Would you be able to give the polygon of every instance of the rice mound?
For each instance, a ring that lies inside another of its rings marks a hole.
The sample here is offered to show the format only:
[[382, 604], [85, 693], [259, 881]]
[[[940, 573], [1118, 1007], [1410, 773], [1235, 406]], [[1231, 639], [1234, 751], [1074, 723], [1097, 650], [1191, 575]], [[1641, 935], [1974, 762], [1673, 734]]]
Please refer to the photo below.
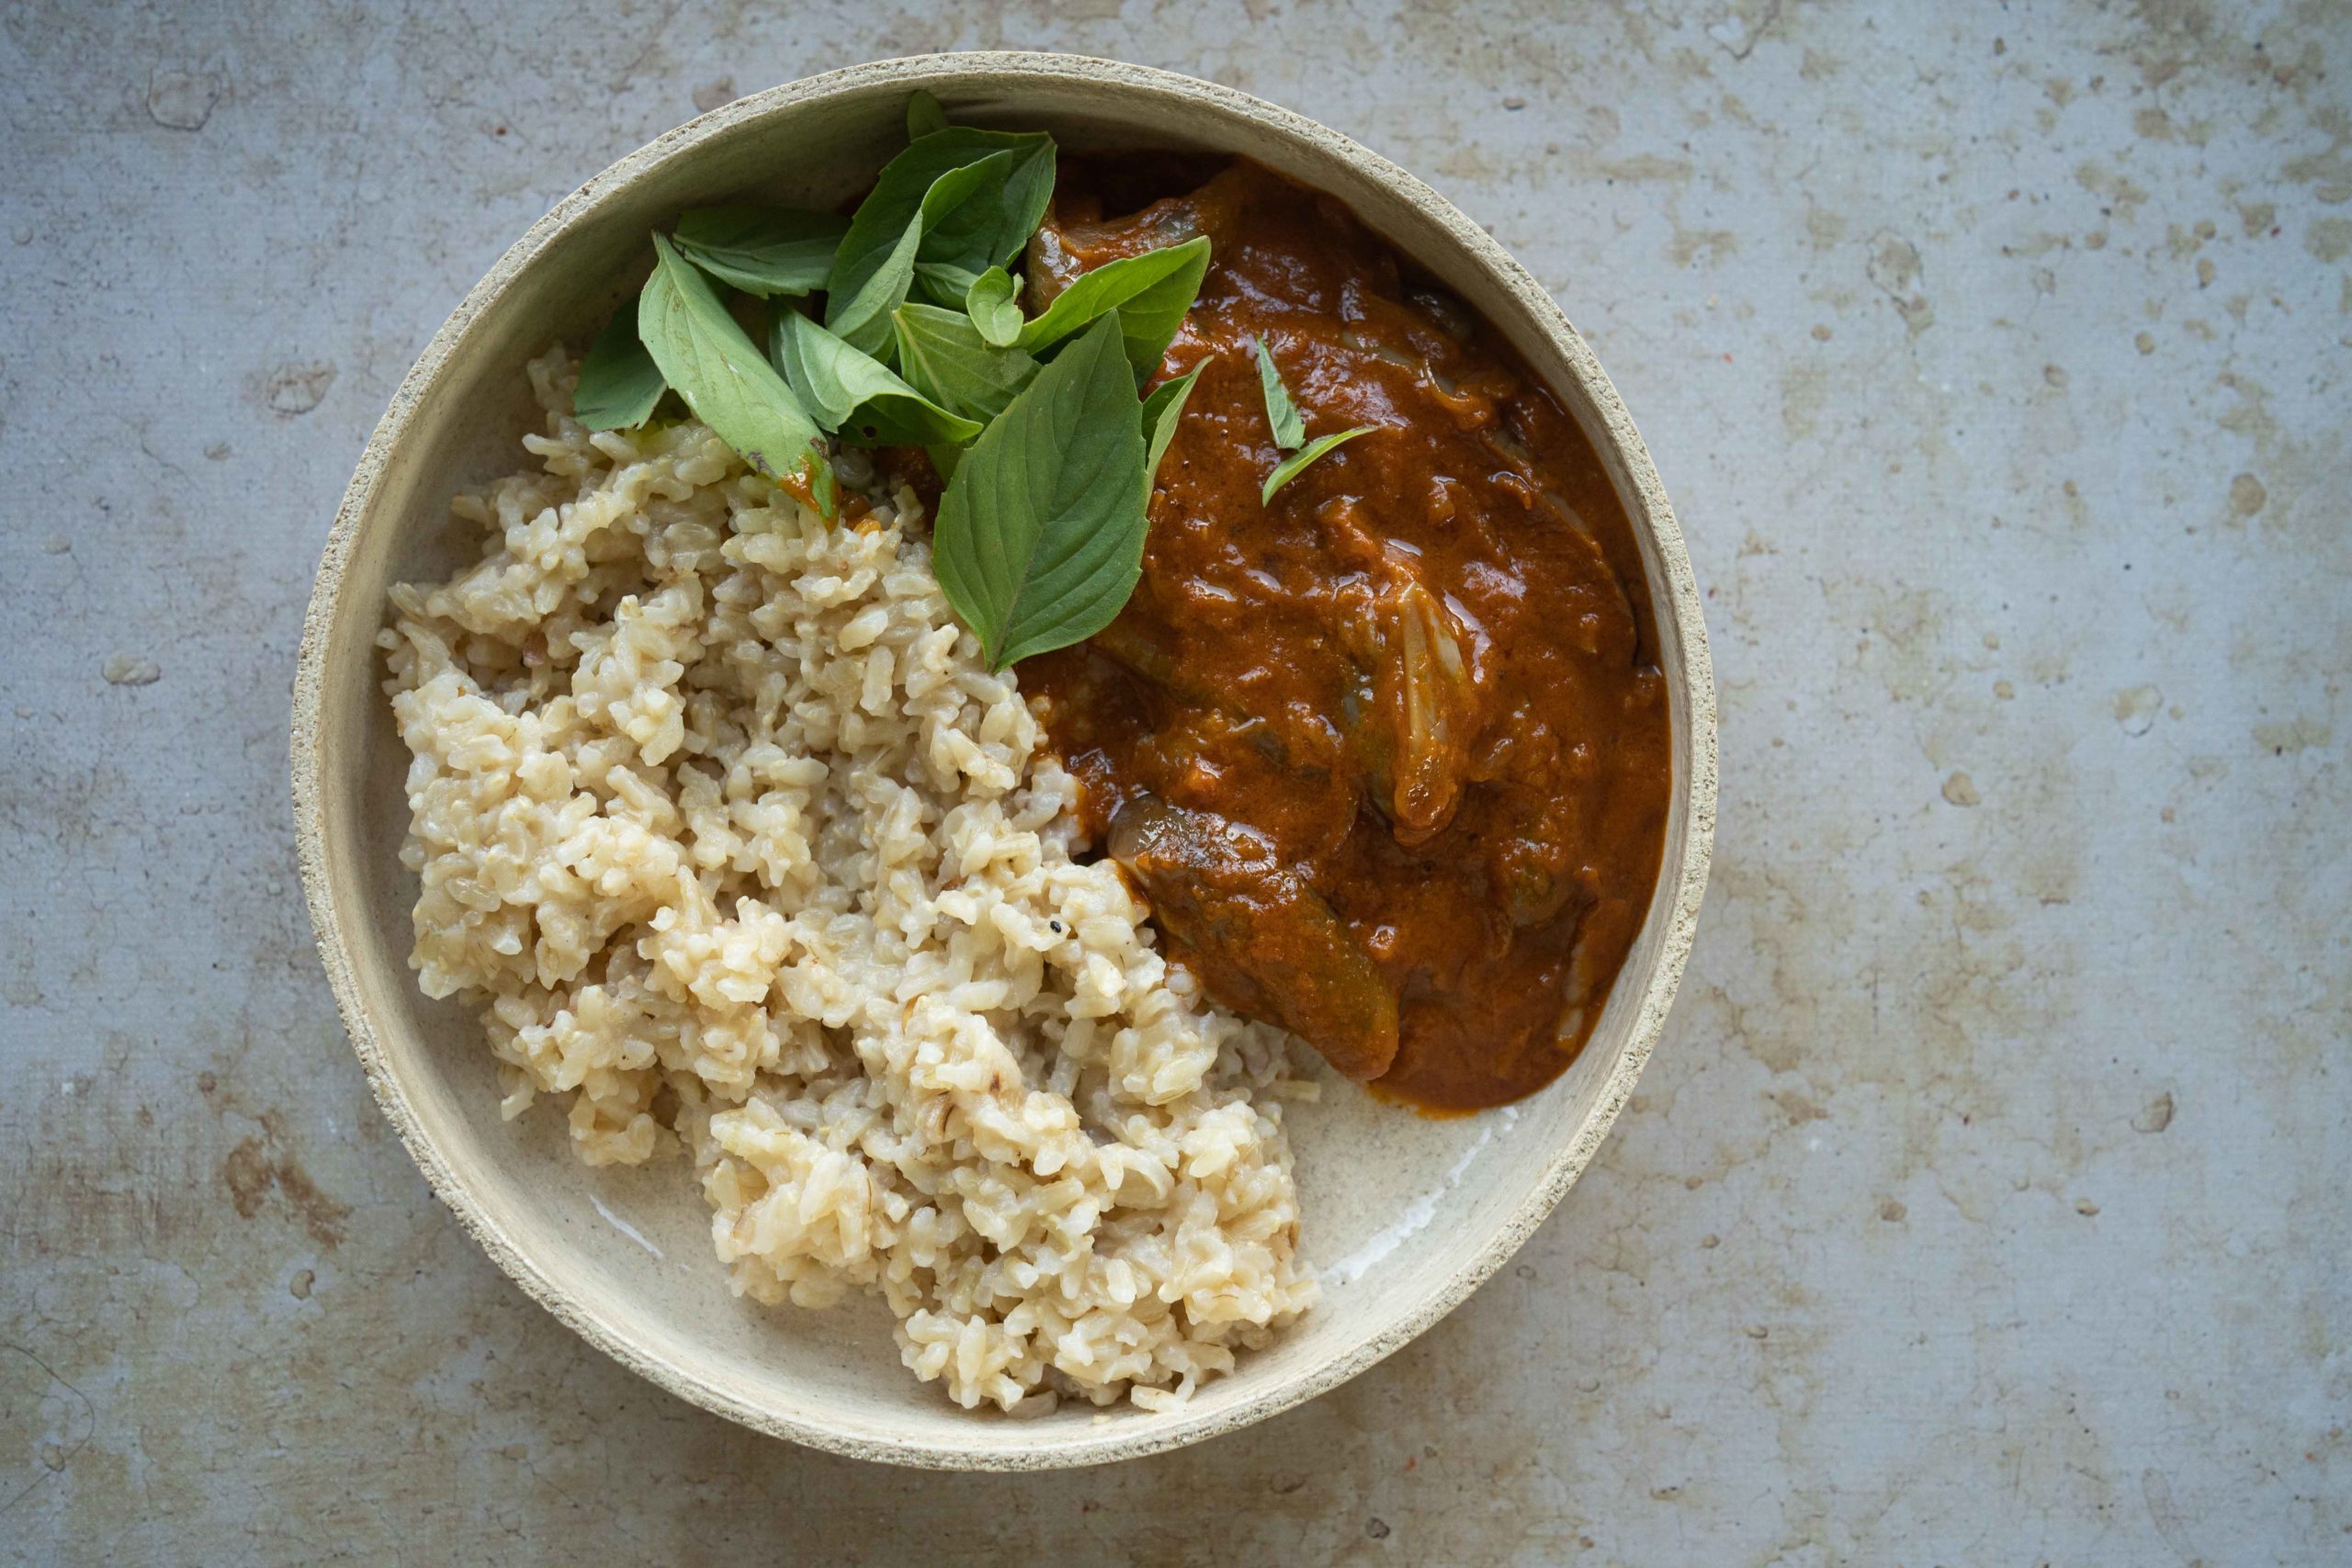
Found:
[[[420, 876], [412, 960], [424, 992], [479, 1005], [512, 1119], [545, 1092], [566, 1100], [572, 1147], [589, 1164], [638, 1163], [683, 1149], [713, 1208], [712, 1238], [738, 1294], [819, 1308], [861, 1287], [887, 1299], [906, 1366], [961, 1404], [1040, 1413], [1064, 1394], [1166, 1408], [1313, 1303], [1317, 1285], [1296, 1253], [1297, 1203], [1280, 1099], [1308, 1097], [1278, 1032], [1221, 1010], [1155, 951], [1145, 911], [1109, 863], [1080, 863], [1075, 783], [1048, 754], [1012, 674], [992, 674], [938, 592], [912, 491], [879, 497], [857, 522], [832, 525], [746, 467], [700, 423], [592, 434], [570, 416], [575, 369], [560, 348], [529, 366], [548, 433], [523, 440], [538, 465], [457, 499], [455, 512], [485, 530], [481, 561], [444, 584], [392, 590], [387, 690], [413, 759], [403, 863]], [[844, 481], [867, 477], [850, 451]]]

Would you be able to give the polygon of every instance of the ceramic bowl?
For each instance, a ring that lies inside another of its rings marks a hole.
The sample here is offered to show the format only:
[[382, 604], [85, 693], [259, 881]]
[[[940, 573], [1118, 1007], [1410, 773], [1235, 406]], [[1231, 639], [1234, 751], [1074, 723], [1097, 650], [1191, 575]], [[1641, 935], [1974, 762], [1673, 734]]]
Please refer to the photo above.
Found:
[[[1658, 1036], [1690, 947], [1709, 858], [1715, 793], [1714, 703], [1701, 609], [1682, 539], [1645, 446], [1597, 361], [1550, 297], [1474, 222], [1403, 170], [1317, 123], [1217, 85], [1123, 63], [998, 51], [862, 65], [777, 87], [697, 118], [617, 163], [571, 195], [507, 252], [432, 338], [369, 441], [332, 529], [306, 622], [294, 703], [292, 766], [302, 873], [326, 972], [375, 1095], [434, 1189], [495, 1262], [567, 1325], [629, 1368], [681, 1396], [769, 1434], [860, 1458], [939, 1467], [1018, 1470], [1098, 1462], [1161, 1450], [1232, 1430], [1333, 1388], [1422, 1333], [1510, 1258], [1571, 1186], [1606, 1134]], [[1316, 1310], [1172, 1413], [1068, 1404], [1044, 1419], [962, 1411], [902, 1369], [879, 1302], [858, 1300], [824, 1313], [761, 1308], [729, 1294], [697, 1188], [676, 1163], [596, 1171], [574, 1162], [553, 1108], [502, 1122], [492, 1058], [468, 1010], [422, 997], [407, 964], [413, 879], [400, 864], [406, 756], [379, 689], [384, 666], [372, 644], [392, 581], [447, 573], [460, 546], [447, 510], [454, 491], [517, 466], [517, 437], [537, 423], [522, 366], [555, 338], [584, 343], [642, 272], [647, 232], [686, 209], [751, 196], [829, 207], [856, 194], [903, 141], [905, 99], [920, 85], [962, 121], [1050, 130], [1069, 148], [1170, 147], [1243, 153], [1333, 196], [1496, 322], [1555, 389], [1599, 449], [1634, 521], [1652, 591], [1674, 727], [1673, 795], [1661, 874], [1646, 923], [1585, 1052], [1560, 1081], [1516, 1107], [1443, 1121], [1379, 1104], [1343, 1080], [1291, 1114], [1306, 1252], [1326, 1287]]]

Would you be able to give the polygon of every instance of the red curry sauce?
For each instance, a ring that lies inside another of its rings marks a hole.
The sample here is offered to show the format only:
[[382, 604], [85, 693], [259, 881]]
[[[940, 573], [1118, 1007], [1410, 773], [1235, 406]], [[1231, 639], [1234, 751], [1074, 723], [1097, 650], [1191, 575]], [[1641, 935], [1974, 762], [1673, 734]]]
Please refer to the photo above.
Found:
[[[1205, 232], [1213, 265], [1160, 378], [1204, 366], [1158, 476], [1141, 585], [1115, 624], [1090, 642], [1023, 664], [1053, 743], [1081, 784], [1086, 824], [1149, 895], [1170, 952], [1229, 1007], [1290, 1028], [1382, 1095], [1435, 1111], [1466, 1111], [1519, 1099], [1555, 1078], [1580, 1049], [1648, 908], [1659, 865], [1670, 773], [1667, 699], [1636, 546], [1619, 499], [1580, 429], [1489, 325], [1414, 274], [1341, 206], [1240, 161], [1191, 189], [1159, 161], [1159, 190], [1136, 191], [1137, 163], [1071, 167], [1028, 260], [1034, 307], [1086, 267]], [[1363, 423], [1380, 427], [1323, 457], [1264, 505], [1259, 489], [1277, 461], [1251, 346], [1262, 335], [1313, 436]], [[1190, 190], [1105, 221], [1168, 188]]]

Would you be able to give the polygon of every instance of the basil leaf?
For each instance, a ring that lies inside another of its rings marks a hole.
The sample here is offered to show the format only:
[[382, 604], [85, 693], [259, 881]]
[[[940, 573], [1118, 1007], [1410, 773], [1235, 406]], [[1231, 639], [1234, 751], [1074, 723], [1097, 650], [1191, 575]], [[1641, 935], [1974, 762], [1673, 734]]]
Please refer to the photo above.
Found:
[[931, 133], [946, 129], [948, 124], [944, 108], [933, 96], [925, 90], [918, 88], [910, 96], [907, 109], [908, 136], [910, 142]]
[[882, 365], [796, 310], [784, 310], [775, 321], [771, 353], [777, 368], [808, 403], [820, 425], [862, 446], [961, 444], [979, 435], [983, 425], [943, 409]]
[[997, 153], [943, 173], [932, 185], [891, 252], [879, 261], [852, 295], [828, 294], [827, 325], [860, 350], [878, 355], [891, 342], [887, 316], [907, 299], [923, 247], [937, 225], [956, 226], [965, 221], [963, 215], [978, 208], [985, 210], [1012, 164], [1010, 153]]
[[825, 325], [848, 343], [865, 352], [877, 353], [888, 340], [890, 313], [905, 301], [922, 234], [922, 219], [920, 209], [904, 228], [895, 246], [876, 262], [853, 289], [842, 280], [837, 260], [834, 277], [829, 281]]
[[1035, 358], [1018, 348], [999, 348], [989, 344], [964, 313], [910, 302], [893, 314], [899, 374], [922, 394], [954, 413], [984, 423], [1001, 414], [1039, 369]]
[[1017, 255], [1044, 218], [1056, 181], [1056, 146], [1051, 137], [1044, 132], [1013, 133], [950, 127], [915, 142], [900, 159], [918, 168], [927, 160], [960, 165], [1003, 151], [1013, 156], [1001, 186], [996, 188], [989, 222], [964, 230], [965, 248], [952, 251], [944, 242], [928, 252], [925, 260], [958, 261], [977, 272]]
[[686, 263], [662, 235], [652, 236], [658, 260], [639, 299], [638, 323], [641, 342], [669, 384], [678, 391], [693, 412], [761, 474], [778, 481], [797, 472], [805, 476], [812, 494], [827, 494], [831, 473], [819, 448], [820, 431], [795, 394], [734, 321], [707, 277]]
[[[1020, 165], [1012, 151], [1000, 151], [941, 175], [922, 199], [925, 234], [917, 260], [952, 276], [974, 277], [1003, 259], [999, 239], [1008, 220], [1005, 191]], [[1026, 238], [1025, 233], [1012, 243], [1015, 251]]]
[[1177, 423], [1194, 386], [1205, 367], [1205, 362], [1182, 377], [1163, 384], [1144, 399], [1141, 409], [1141, 427], [1146, 444], [1145, 491], [1147, 504], [1156, 480], [1157, 471], [1174, 434]]
[[980, 275], [968, 268], [945, 263], [918, 261], [915, 271], [917, 288], [930, 302], [953, 310], [964, 310], [971, 288]]
[[1210, 243], [1204, 235], [1182, 243], [1109, 262], [1074, 278], [1040, 315], [1026, 321], [1015, 341], [1020, 347], [1036, 353], [1053, 346], [1113, 310], [1122, 317], [1127, 355], [1139, 379], [1154, 374], [1196, 295], [1209, 261]]
[[1381, 427], [1366, 425], [1319, 437], [1279, 463], [1264, 483], [1261, 492], [1261, 505], [1269, 504], [1276, 492], [1314, 462], [1346, 442]]
[[1022, 329], [1023, 319], [1017, 302], [1017, 287], [1003, 266], [990, 266], [969, 285], [965, 300], [966, 310], [981, 337], [993, 347], [1011, 347]]
[[666, 388], [662, 373], [644, 346], [639, 333], [635, 310], [626, 306], [615, 313], [582, 359], [574, 395], [574, 417], [592, 430], [635, 428], [649, 419]]
[[949, 604], [981, 640], [991, 669], [1080, 640], [1110, 623], [1130, 596], [1140, 575], [1146, 521], [1142, 499], [1144, 447], [1132, 370], [1123, 353], [1121, 325], [1114, 310], [1042, 371], [963, 457], [941, 500], [934, 531], [933, 567]]
[[[941, 176], [1004, 152], [1012, 155], [1000, 183], [986, 175], [962, 194], [980, 197], [982, 210], [960, 224], [922, 260], [963, 265], [960, 254], [983, 241], [993, 249], [967, 269], [975, 274], [1017, 252], [1042, 218], [1053, 188], [1055, 143], [1043, 133], [1010, 133], [952, 126], [922, 137], [884, 167], [875, 186], [857, 209], [837, 252], [829, 281], [828, 325], [842, 332], [831, 297], [846, 299], [862, 291], [876, 273], [895, 265], [895, 251], [908, 228], [917, 221]], [[843, 336], [872, 353], [873, 346], [844, 332]], [[931, 216], [935, 223], [945, 212], [934, 209]]]
[[679, 219], [672, 243], [688, 260], [720, 280], [758, 297], [801, 296], [824, 287], [839, 243], [848, 230], [847, 220], [835, 215], [783, 208], [730, 206], [687, 212]]
[[1280, 450], [1289, 453], [1300, 447], [1306, 439], [1303, 419], [1291, 398], [1261, 335], [1253, 339], [1266, 411], [1275, 444]]

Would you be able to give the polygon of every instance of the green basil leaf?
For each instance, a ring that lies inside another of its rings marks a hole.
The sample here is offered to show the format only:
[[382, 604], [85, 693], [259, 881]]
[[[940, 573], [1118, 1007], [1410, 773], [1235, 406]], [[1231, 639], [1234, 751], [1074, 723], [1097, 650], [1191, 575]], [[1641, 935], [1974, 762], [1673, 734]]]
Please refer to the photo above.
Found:
[[772, 341], [774, 364], [808, 404], [820, 424], [853, 444], [866, 446], [962, 444], [980, 434], [982, 424], [943, 409], [874, 358], [850, 345], [805, 315], [786, 310], [775, 320]]
[[966, 314], [910, 301], [893, 314], [899, 371], [921, 393], [954, 413], [984, 423], [1001, 414], [1039, 369], [1035, 357], [1017, 348], [998, 348], [988, 344]]
[[922, 249], [937, 225], [956, 229], [973, 209], [986, 211], [1013, 163], [1010, 152], [999, 152], [944, 172], [930, 186], [895, 246], [849, 295], [829, 294], [827, 325], [861, 350], [877, 355], [886, 351], [891, 342], [887, 316], [907, 299]]
[[910, 141], [917, 141], [931, 133], [946, 129], [948, 124], [944, 108], [933, 96], [925, 90], [918, 88], [910, 96], [907, 109], [907, 124]]
[[684, 261], [662, 235], [652, 236], [658, 260], [639, 299], [638, 324], [641, 341], [670, 386], [678, 391], [693, 412], [759, 472], [774, 480], [802, 474], [813, 494], [826, 494], [831, 473], [819, 448], [820, 432], [788, 386], [734, 321], [707, 278]]
[[1264, 483], [1261, 492], [1261, 505], [1270, 503], [1275, 493], [1311, 464], [1344, 443], [1381, 427], [1368, 425], [1318, 437], [1279, 463]]
[[1128, 599], [1139, 577], [1147, 522], [1143, 504], [1144, 446], [1132, 370], [1124, 353], [1120, 322], [1114, 310], [1042, 371], [964, 455], [942, 498], [934, 530], [933, 564], [943, 591], [958, 615], [979, 636], [991, 669], [1080, 640], [1109, 624]]
[[574, 395], [574, 416], [591, 430], [635, 428], [649, 419], [667, 387], [662, 374], [640, 339], [634, 309], [625, 306], [615, 313], [582, 359]]
[[904, 301], [912, 277], [913, 262], [922, 234], [920, 208], [905, 226], [895, 246], [868, 271], [853, 289], [843, 284], [837, 261], [834, 278], [829, 283], [825, 325], [846, 342], [866, 353], [878, 353], [888, 339], [890, 314]]
[[925, 233], [918, 262], [960, 276], [976, 276], [1001, 260], [1001, 234], [1009, 221], [1006, 189], [1021, 167], [1014, 152], [1009, 150], [993, 153], [941, 175], [922, 200]]
[[1012, 345], [1024, 321], [1017, 301], [1017, 285], [1002, 266], [990, 266], [969, 285], [965, 300], [966, 310], [983, 339], [991, 345], [1000, 348]]
[[1266, 411], [1276, 446], [1286, 453], [1300, 447], [1306, 439], [1303, 419], [1290, 396], [1262, 337], [1253, 339]]
[[1162, 384], [1144, 399], [1141, 407], [1141, 426], [1146, 444], [1145, 491], [1147, 504], [1156, 479], [1157, 471], [1174, 434], [1182, 412], [1204, 367], [1205, 362], [1182, 377]]
[[781, 208], [730, 206], [686, 212], [679, 220], [672, 239], [679, 253], [718, 279], [758, 297], [801, 296], [824, 287], [838, 246], [848, 229], [847, 220], [831, 214]]
[[1124, 324], [1125, 351], [1139, 380], [1155, 373], [1197, 294], [1209, 260], [1210, 241], [1204, 235], [1182, 243], [1109, 262], [1072, 279], [1040, 315], [1026, 321], [1015, 341], [1019, 346], [1035, 354], [1051, 347], [1110, 311], [1116, 310]]
[[[878, 272], [895, 265], [895, 252], [908, 228], [918, 220], [941, 176], [1002, 153], [1012, 154], [999, 183], [992, 174], [982, 175], [962, 194], [979, 198], [980, 210], [959, 220], [922, 260], [963, 265], [974, 275], [1016, 254], [1041, 220], [1053, 188], [1055, 146], [1044, 133], [1009, 133], [951, 126], [922, 137], [884, 166], [874, 189], [859, 206], [836, 254], [830, 278], [828, 325], [842, 331], [831, 298], [856, 296]], [[984, 243], [993, 248], [978, 262], [965, 262], [962, 253]], [[842, 334], [872, 353], [873, 347], [846, 332]], [[936, 209], [930, 214], [935, 224], [946, 214]]]
[[963, 310], [971, 288], [978, 282], [979, 275], [970, 269], [952, 264], [918, 261], [915, 271], [917, 290], [930, 302], [953, 310]]

